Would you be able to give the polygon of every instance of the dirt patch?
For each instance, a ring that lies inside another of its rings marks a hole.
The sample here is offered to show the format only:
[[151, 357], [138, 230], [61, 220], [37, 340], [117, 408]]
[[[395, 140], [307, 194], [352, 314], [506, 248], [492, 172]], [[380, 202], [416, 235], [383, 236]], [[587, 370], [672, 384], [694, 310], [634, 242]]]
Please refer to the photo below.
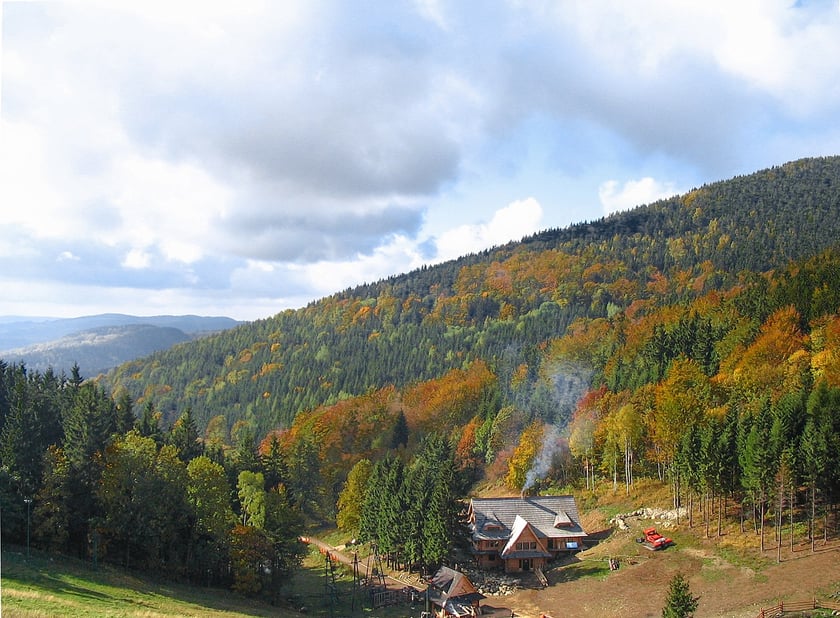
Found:
[[[720, 551], [721, 539], [705, 539], [697, 528], [692, 531], [680, 528], [677, 545], [662, 551], [651, 552], [635, 544], [634, 537], [645, 520], [630, 521], [628, 531], [604, 529], [597, 533], [597, 543], [576, 556], [571, 563], [548, 570], [549, 587], [543, 590], [519, 589], [504, 598], [504, 604], [514, 610], [516, 617], [538, 618], [543, 614], [558, 616], [617, 616], [660, 617], [671, 578], [679, 571], [687, 577], [693, 594], [701, 596], [696, 617], [755, 618], [762, 607], [771, 607], [781, 601], [799, 601], [830, 597], [840, 591], [840, 541], [821, 547], [812, 555], [809, 545], [797, 545], [792, 552], [786, 547], [781, 564], [775, 564], [775, 548], [746, 566], [735, 559], [734, 564]], [[620, 569], [611, 572], [607, 566], [609, 557], [619, 557]]]

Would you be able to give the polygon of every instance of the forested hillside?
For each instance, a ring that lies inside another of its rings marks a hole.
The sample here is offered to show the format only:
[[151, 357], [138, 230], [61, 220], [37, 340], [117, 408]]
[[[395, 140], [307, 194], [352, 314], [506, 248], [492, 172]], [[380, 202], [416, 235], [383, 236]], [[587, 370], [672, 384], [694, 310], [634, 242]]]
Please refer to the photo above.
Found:
[[[540, 348], [563, 333], [578, 318], [611, 317], [640, 301], [685, 302], [713, 289], [731, 287], [747, 272], [758, 273], [786, 266], [790, 260], [806, 257], [834, 245], [840, 230], [840, 157], [804, 160], [700, 188], [682, 196], [565, 229], [548, 231], [517, 243], [335, 294], [299, 310], [286, 312], [122, 366], [102, 383], [116, 392], [127, 390], [138, 403], [152, 402], [169, 423], [189, 405], [201, 427], [220, 414], [230, 428], [243, 419], [260, 435], [291, 424], [297, 413], [391, 384], [397, 387], [442, 376], [450, 369], [467, 367], [475, 358], [485, 360], [499, 377], [503, 401], [523, 406], [558, 406], [539, 383]], [[511, 376], [527, 367], [525, 378], [538, 392], [513, 392]], [[571, 410], [563, 406], [557, 413], [567, 415]]]
[[598, 481], [629, 488], [640, 475], [669, 483], [675, 504], [700, 502], [707, 535], [731, 517], [764, 548], [766, 535], [780, 549], [784, 538], [815, 541], [837, 535], [840, 492], [840, 251], [840, 158], [808, 160], [699, 189], [685, 196], [345, 292], [312, 304], [123, 366], [100, 382], [0, 363], [0, 488], [4, 538], [22, 542], [30, 504], [36, 545], [233, 587], [247, 593], [273, 592], [301, 555], [296, 538], [304, 522], [335, 523], [363, 541], [374, 540], [393, 564], [428, 568], [448, 561], [458, 540], [457, 501], [485, 479], [510, 490], [586, 490]]

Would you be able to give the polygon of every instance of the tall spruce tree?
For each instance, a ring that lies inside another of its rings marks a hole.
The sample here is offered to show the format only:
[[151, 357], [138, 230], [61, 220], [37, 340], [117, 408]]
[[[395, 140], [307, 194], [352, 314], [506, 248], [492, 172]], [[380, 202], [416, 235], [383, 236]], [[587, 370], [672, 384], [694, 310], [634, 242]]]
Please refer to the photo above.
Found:
[[202, 445], [199, 440], [199, 434], [192, 413], [192, 408], [188, 406], [171, 428], [169, 436], [169, 443], [176, 447], [179, 456], [183, 461], [188, 462], [201, 455], [203, 450]]
[[765, 516], [768, 498], [776, 474], [778, 463], [778, 459], [775, 455], [771, 438], [772, 424], [773, 420], [769, 400], [765, 400], [761, 408], [756, 414], [746, 439], [741, 459], [743, 474], [742, 479], [745, 489], [751, 493], [754, 506], [758, 507], [758, 530], [760, 537], [760, 548], [763, 553], [765, 549], [764, 529], [765, 523]]
[[73, 403], [63, 418], [64, 440], [64, 450], [69, 466], [69, 482], [70, 494], [68, 498], [69, 526], [69, 543], [73, 551], [82, 557], [88, 553], [88, 533], [91, 520], [99, 510], [96, 489], [101, 471], [101, 456], [116, 430], [113, 402], [104, 391], [91, 382], [77, 384], [71, 379], [71, 388], [74, 392]]

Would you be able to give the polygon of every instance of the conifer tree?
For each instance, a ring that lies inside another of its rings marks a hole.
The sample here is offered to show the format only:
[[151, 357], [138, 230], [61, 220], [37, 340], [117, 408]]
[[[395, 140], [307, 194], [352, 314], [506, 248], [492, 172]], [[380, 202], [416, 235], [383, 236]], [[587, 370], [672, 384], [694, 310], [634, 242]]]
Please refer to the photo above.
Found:
[[382, 459], [374, 463], [364, 489], [364, 495], [359, 520], [359, 532], [358, 539], [363, 542], [369, 542], [378, 543], [378, 525], [379, 513], [382, 506], [382, 494], [386, 469], [386, 460]]
[[757, 414], [747, 435], [741, 459], [743, 473], [742, 480], [743, 485], [752, 495], [754, 504], [758, 507], [759, 519], [760, 551], [765, 551], [764, 529], [767, 501], [769, 492], [775, 477], [778, 461], [773, 452], [771, 437], [772, 421], [772, 415], [767, 401]]
[[175, 423], [170, 431], [169, 442], [177, 448], [179, 457], [184, 461], [188, 462], [202, 454], [202, 446], [199, 440], [199, 434], [194, 420], [192, 414], [192, 410], [189, 405]]
[[691, 618], [698, 606], [699, 598], [692, 596], [688, 582], [682, 573], [678, 572], [671, 580], [665, 606], [662, 611], [662, 618]]
[[287, 481], [288, 477], [287, 465], [281, 442], [277, 432], [271, 432], [269, 436], [261, 443], [259, 457], [262, 469], [265, 476], [266, 486], [269, 488], [273, 488]]
[[404, 412], [401, 409], [398, 414], [393, 428], [390, 445], [391, 449], [396, 449], [401, 446], [405, 447], [408, 443], [409, 435], [409, 430]]
[[129, 431], [134, 427], [136, 420], [134, 413], [134, 401], [127, 389], [119, 397], [116, 404], [116, 431], [123, 434]]
[[153, 401], [148, 401], [144, 406], [142, 415], [135, 424], [140, 436], [152, 438], [158, 446], [163, 443], [163, 437], [160, 425], [160, 413], [156, 410]]

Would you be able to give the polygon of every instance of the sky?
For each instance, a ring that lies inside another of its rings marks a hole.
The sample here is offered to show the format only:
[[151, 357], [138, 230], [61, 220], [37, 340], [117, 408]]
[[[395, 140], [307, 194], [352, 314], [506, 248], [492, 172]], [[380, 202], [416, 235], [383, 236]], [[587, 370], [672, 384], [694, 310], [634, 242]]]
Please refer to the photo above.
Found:
[[538, 231], [588, 221], [714, 182], [804, 157], [840, 154], [840, 3], [836, 0], [633, 0], [492, 0], [272, 1], [102, 0], [35, 2], [0, 2], [0, 315], [72, 317], [99, 313], [224, 315], [245, 321], [264, 318], [347, 288], [519, 239]]

